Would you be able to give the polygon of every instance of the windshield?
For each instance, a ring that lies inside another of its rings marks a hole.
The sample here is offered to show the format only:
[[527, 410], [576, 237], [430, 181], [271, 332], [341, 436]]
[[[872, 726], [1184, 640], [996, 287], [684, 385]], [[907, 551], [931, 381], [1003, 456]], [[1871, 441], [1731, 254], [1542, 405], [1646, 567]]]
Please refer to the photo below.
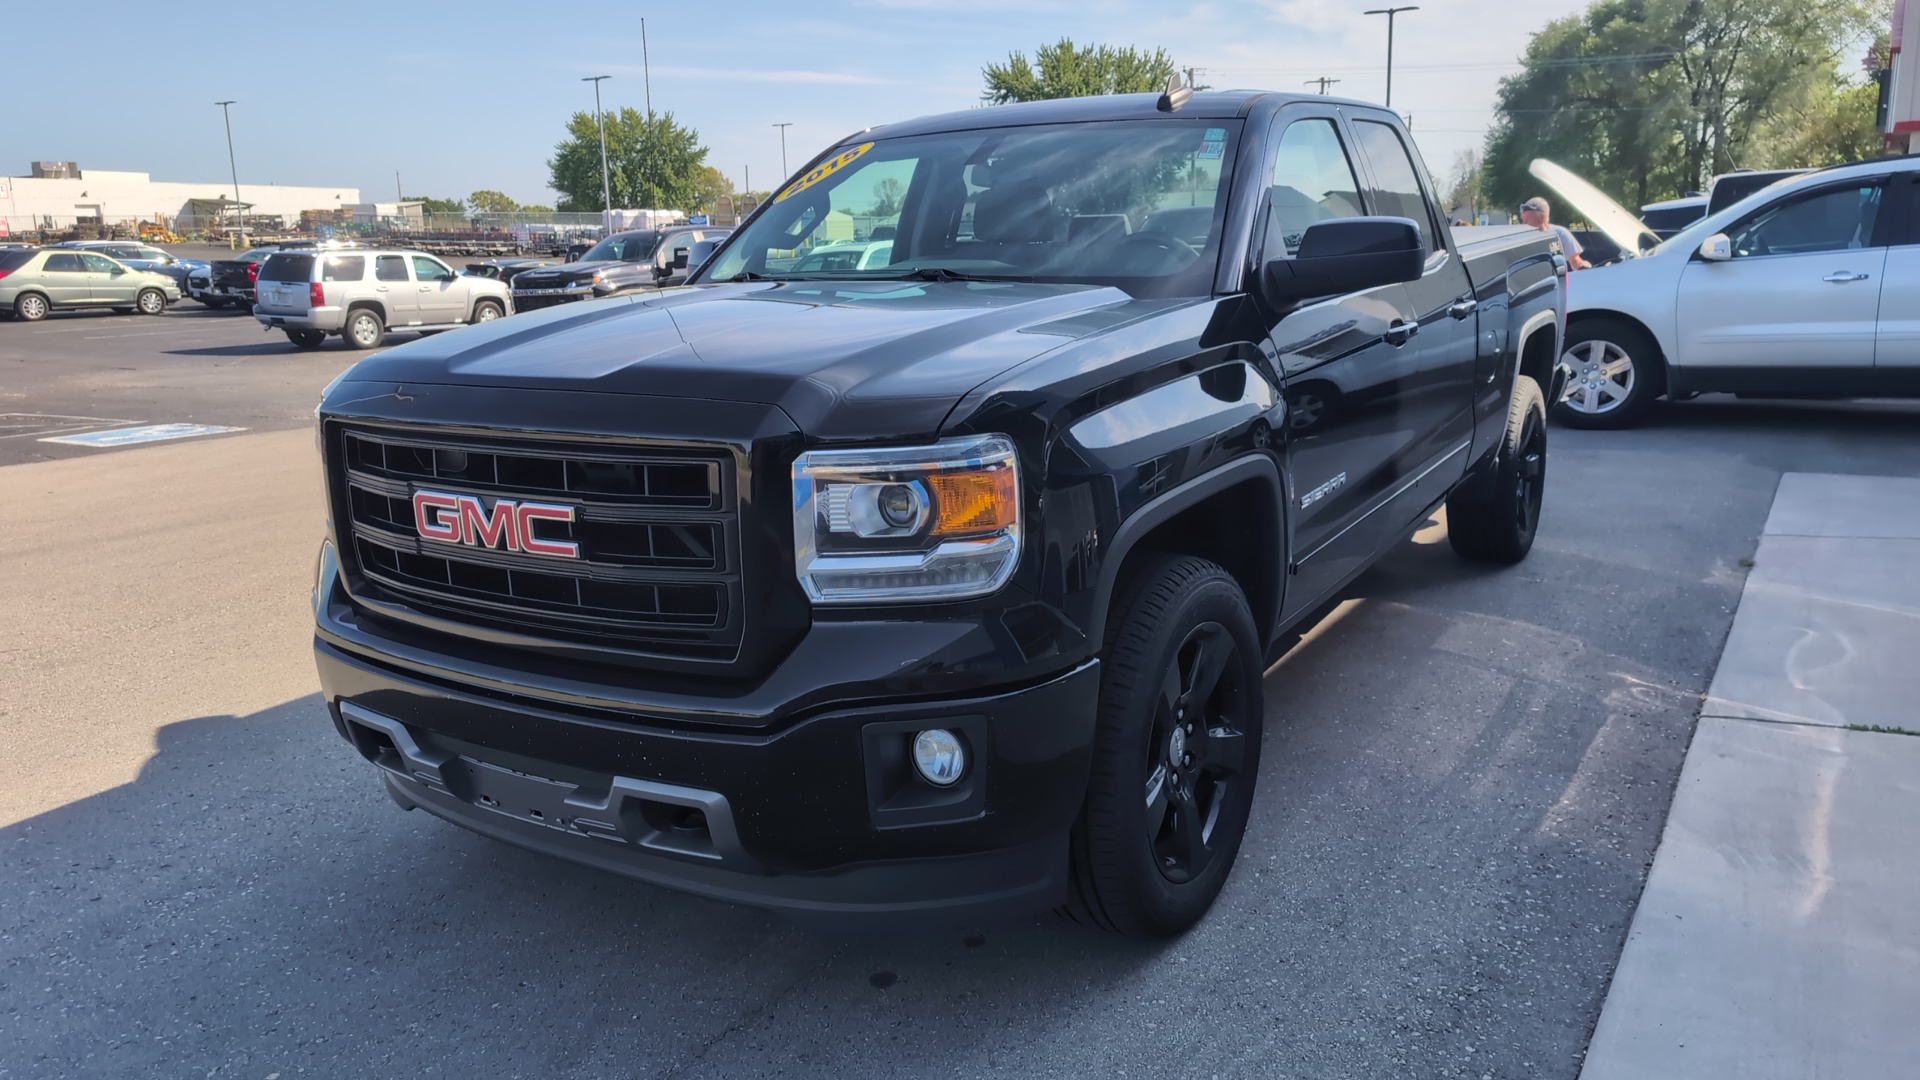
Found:
[[1199, 295], [1211, 291], [1228, 177], [1240, 132], [1240, 121], [1200, 118], [1026, 126], [906, 137], [856, 145], [829, 157], [790, 185], [730, 241], [699, 279], [708, 282], [752, 277], [779, 280], [853, 279], [862, 280], [953, 275], [972, 278], [1112, 284], [1140, 295]]
[[659, 235], [656, 231], [619, 234], [607, 238], [596, 244], [581, 257], [581, 262], [610, 261], [640, 262], [649, 259], [658, 243]]

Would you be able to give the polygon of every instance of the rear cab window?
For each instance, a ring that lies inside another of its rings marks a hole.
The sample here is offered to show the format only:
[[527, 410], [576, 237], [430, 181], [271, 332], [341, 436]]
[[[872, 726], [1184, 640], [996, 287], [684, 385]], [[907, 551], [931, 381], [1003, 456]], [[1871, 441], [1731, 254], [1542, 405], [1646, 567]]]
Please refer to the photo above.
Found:
[[277, 253], [268, 257], [262, 265], [258, 276], [259, 280], [286, 283], [305, 283], [312, 280], [314, 256], [307, 254]]

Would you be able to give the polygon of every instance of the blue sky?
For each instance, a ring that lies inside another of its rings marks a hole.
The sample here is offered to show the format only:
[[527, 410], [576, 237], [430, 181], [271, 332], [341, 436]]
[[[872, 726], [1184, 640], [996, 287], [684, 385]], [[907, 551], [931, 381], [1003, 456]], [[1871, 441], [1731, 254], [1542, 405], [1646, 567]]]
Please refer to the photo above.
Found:
[[[1067, 35], [1086, 43], [1165, 47], [1209, 85], [1295, 91], [1315, 75], [1340, 78], [1334, 93], [1378, 101], [1384, 89], [1385, 20], [1359, 14], [1375, 3], [1286, 0], [1193, 4], [1038, 0], [849, 0], [691, 5], [365, 2], [238, 4], [193, 15], [117, 0], [84, 4], [12, 5], [0, 26], [13, 102], [0, 129], [0, 173], [21, 174], [32, 160], [76, 160], [85, 168], [148, 171], [158, 180], [211, 181], [229, 175], [218, 100], [230, 98], [241, 181], [358, 186], [364, 199], [392, 199], [398, 170], [409, 196], [463, 197], [477, 188], [499, 189], [523, 202], [552, 203], [545, 164], [570, 112], [593, 108], [586, 75], [612, 75], [603, 85], [607, 107], [644, 107], [640, 18], [646, 17], [654, 107], [697, 129], [713, 163], [740, 185], [749, 169], [755, 189], [772, 188], [782, 167], [777, 122], [788, 121], [788, 167], [795, 169], [829, 142], [865, 126], [978, 104], [981, 66]], [[1499, 76], [1511, 73], [1531, 31], [1585, 5], [1579, 0], [1433, 0], [1398, 18], [1394, 104], [1408, 114], [1431, 169], [1445, 177], [1458, 150], [1481, 143]], [[58, 48], [20, 44], [88, 41], [83, 59]], [[20, 91], [59, 84], [57, 96]]]

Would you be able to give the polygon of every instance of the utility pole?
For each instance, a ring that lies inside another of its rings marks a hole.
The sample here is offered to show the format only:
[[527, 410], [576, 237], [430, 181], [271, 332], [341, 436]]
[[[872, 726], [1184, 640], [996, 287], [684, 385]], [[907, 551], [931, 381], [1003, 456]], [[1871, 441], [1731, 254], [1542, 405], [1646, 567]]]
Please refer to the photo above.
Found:
[[1195, 76], [1197, 68], [1191, 66], [1184, 69], [1186, 77], [1186, 84], [1190, 89], [1197, 85]]
[[1321, 77], [1309, 79], [1303, 82], [1308, 85], [1318, 84], [1319, 88], [1319, 94], [1323, 96], [1327, 95], [1329, 86], [1343, 81], [1339, 78]]
[[653, 115], [650, 92], [650, 63], [648, 51], [646, 28], [646, 21], [643, 16], [640, 21], [643, 45], [643, 84], [645, 92], [645, 101], [648, 119], [652, 119]]
[[581, 81], [593, 82], [596, 101], [596, 124], [599, 134], [600, 150], [603, 178], [603, 208], [611, 210], [609, 170], [602, 112], [600, 82], [611, 76], [584, 77]]
[[1388, 19], [1386, 90], [1384, 105], [1391, 106], [1394, 27], [1395, 16], [1399, 13], [1419, 10], [1418, 5], [1410, 5], [1369, 10], [1363, 13], [1369, 15], [1386, 15]]
[[404, 191], [400, 172], [396, 169], [396, 198], [397, 202], [405, 202]]
[[792, 122], [785, 122], [770, 125], [780, 129], [782, 160], [782, 178], [789, 176], [786, 149], [785, 129], [792, 126]]
[[245, 209], [242, 203], [237, 177], [237, 164], [235, 158], [231, 131], [230, 106], [237, 102], [233, 99], [215, 103], [223, 108], [234, 189], [235, 208], [240, 220], [240, 237], [244, 248], [247, 236], [246, 227]]

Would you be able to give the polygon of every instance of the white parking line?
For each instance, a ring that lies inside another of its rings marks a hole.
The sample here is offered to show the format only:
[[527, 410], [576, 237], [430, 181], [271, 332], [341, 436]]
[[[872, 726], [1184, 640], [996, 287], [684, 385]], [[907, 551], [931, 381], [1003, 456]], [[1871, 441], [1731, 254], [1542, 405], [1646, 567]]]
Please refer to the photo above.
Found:
[[210, 332], [207, 328], [185, 328], [186, 329], [137, 332], [120, 334], [93, 335], [83, 338], [83, 340], [99, 340], [156, 336], [164, 336]]
[[0, 439], [5, 439], [57, 435], [90, 429], [102, 424], [134, 424], [136, 420], [95, 417], [71, 416], [60, 414], [0, 413], [0, 433]]

